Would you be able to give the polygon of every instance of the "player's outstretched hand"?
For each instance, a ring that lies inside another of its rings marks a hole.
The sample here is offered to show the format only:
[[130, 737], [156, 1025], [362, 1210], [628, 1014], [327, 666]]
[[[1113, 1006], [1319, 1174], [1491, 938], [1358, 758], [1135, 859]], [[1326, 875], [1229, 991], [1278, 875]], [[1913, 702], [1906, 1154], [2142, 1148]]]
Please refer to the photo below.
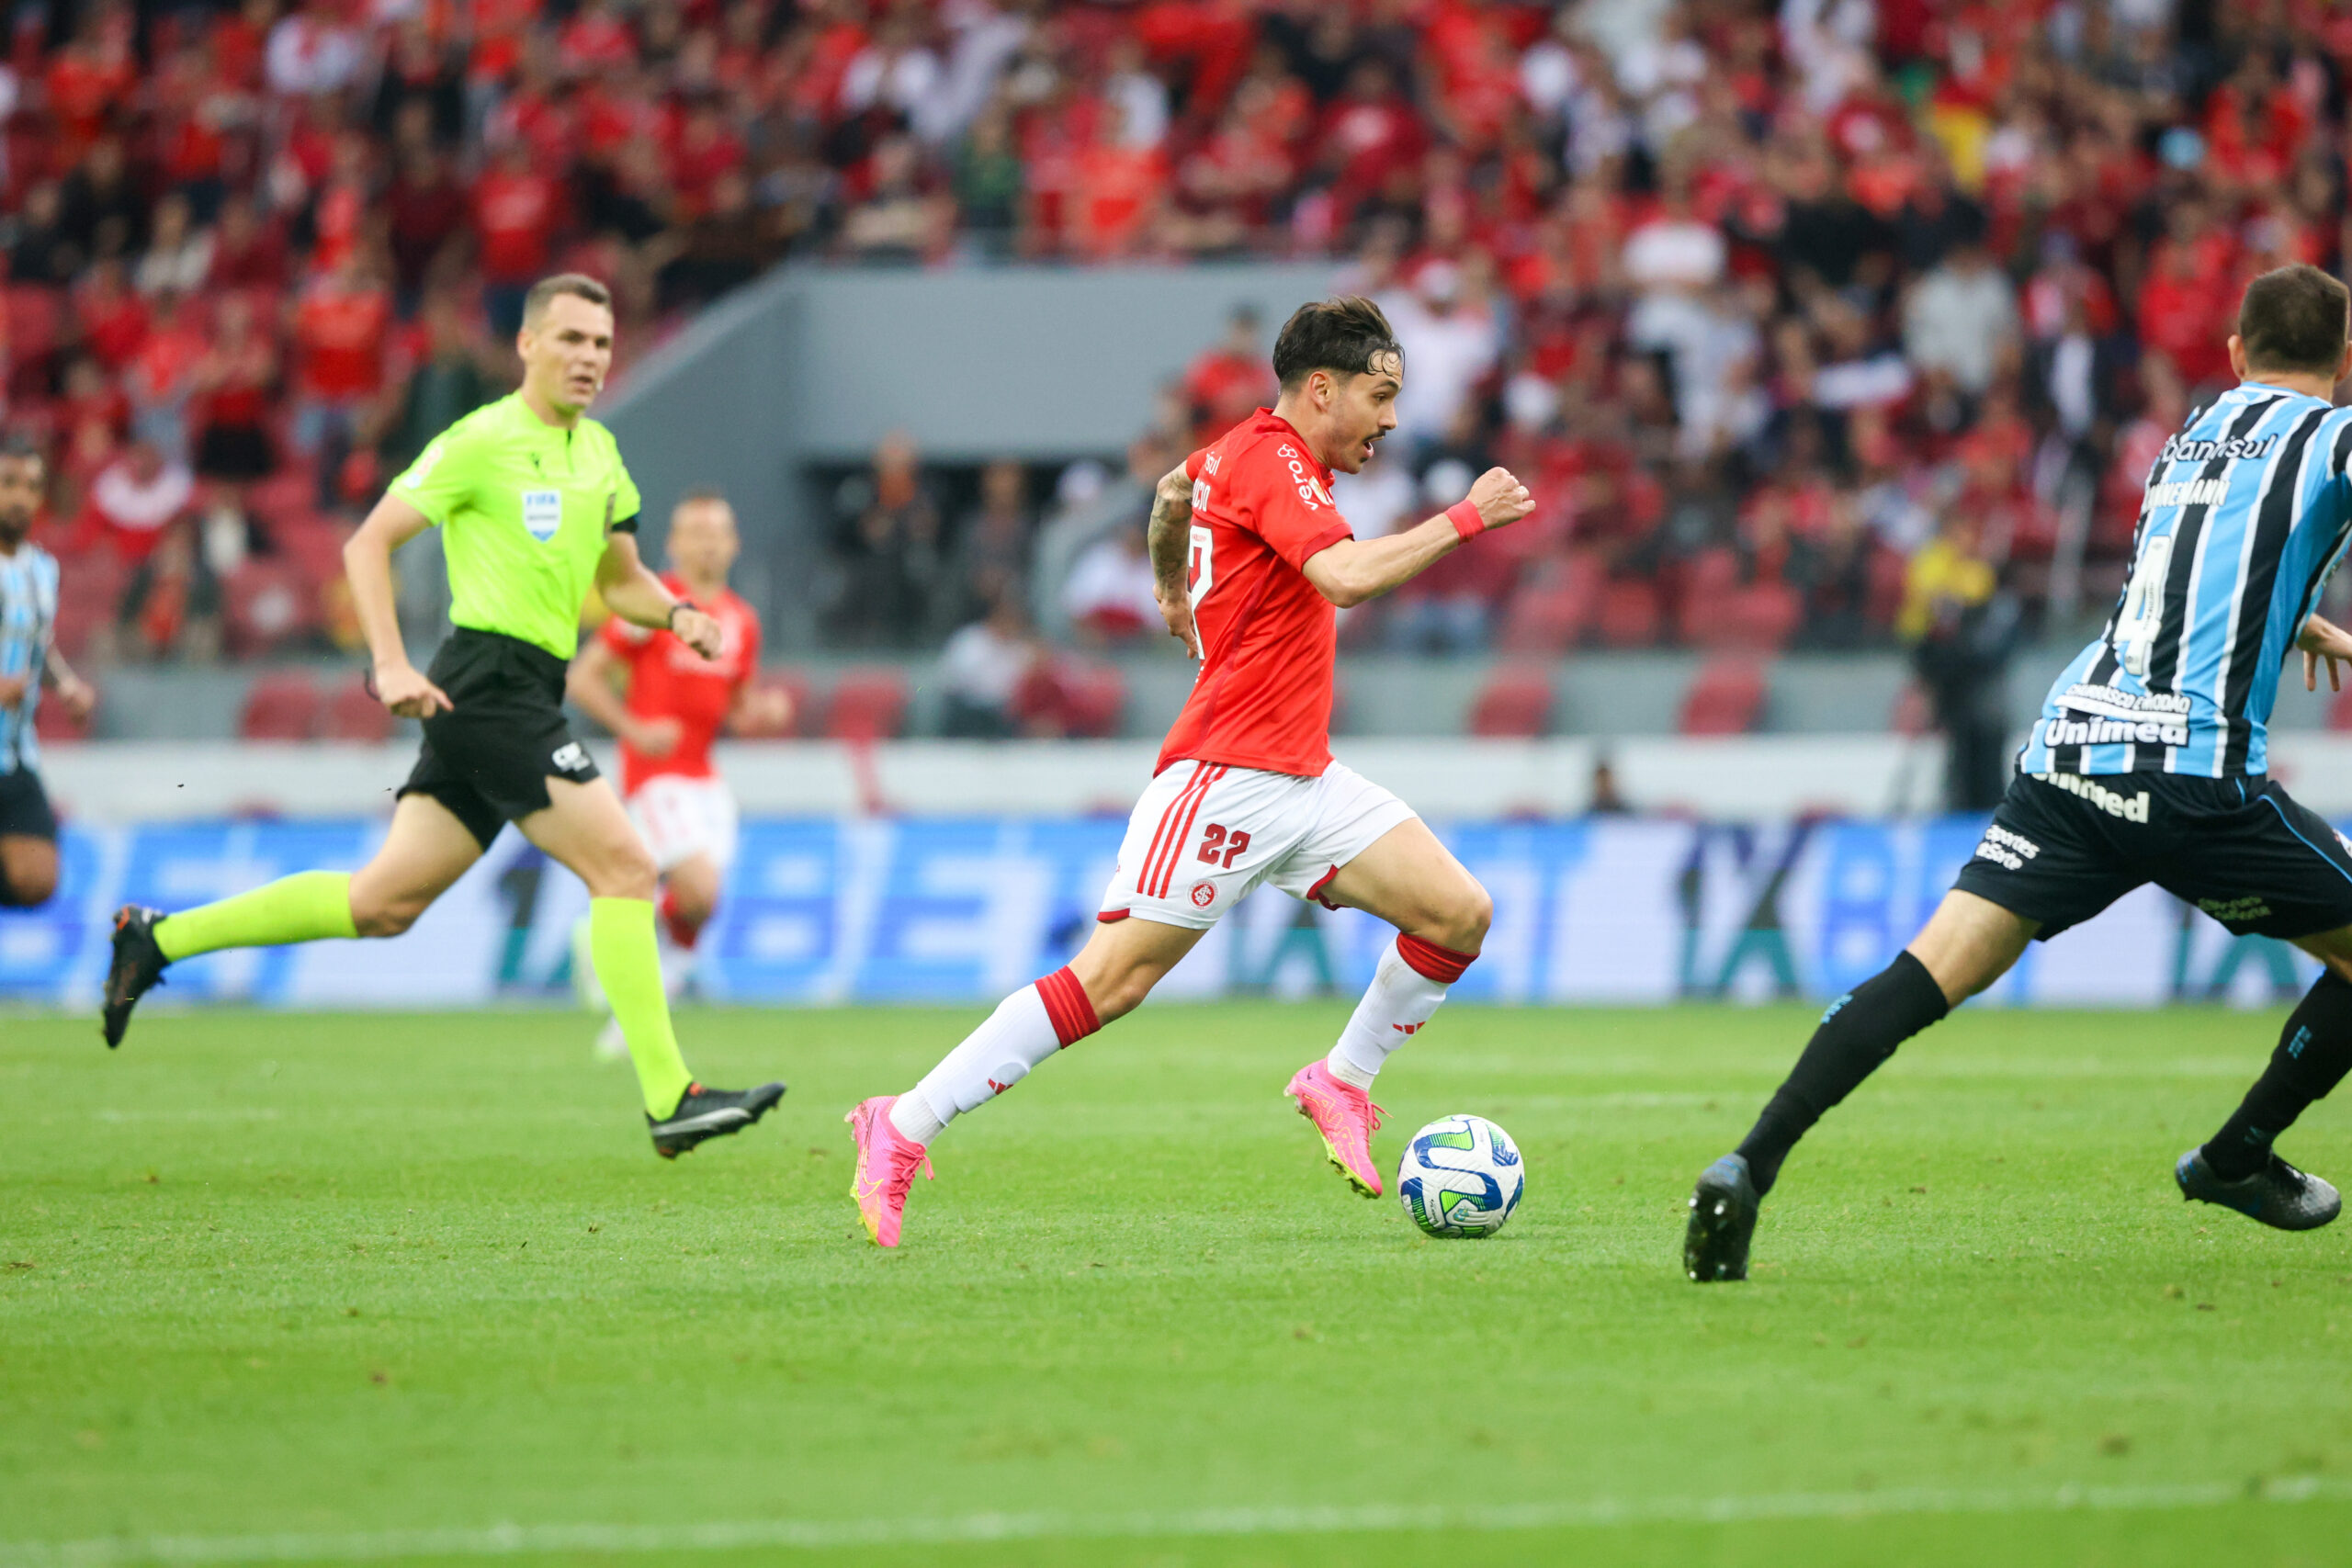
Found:
[[2352, 635], [2315, 613], [2308, 617], [2298, 638], [2298, 646], [2302, 651], [2306, 691], [2315, 691], [2318, 662], [2325, 660], [2331, 692], [2341, 692], [2343, 688], [2339, 661], [2352, 663]]
[[1171, 597], [1164, 593], [1158, 596], [1158, 602], [1170, 636], [1183, 643], [1190, 656], [1197, 661], [1202, 658], [1202, 651], [1189, 593], [1180, 592]]
[[69, 675], [60, 682], [56, 689], [56, 697], [67, 714], [77, 722], [86, 721], [96, 706], [97, 694], [90, 683], [74, 675]]
[[413, 665], [403, 662], [396, 666], [379, 666], [374, 672], [375, 689], [379, 701], [397, 716], [418, 719], [428, 718], [437, 712], [455, 709], [451, 699]]
[[1476, 508], [1487, 529], [1500, 528], [1523, 518], [1533, 509], [1533, 502], [1525, 486], [1506, 468], [1497, 467], [1487, 471], [1472, 486], [1468, 498]]
[[721, 630], [718, 617], [699, 609], [681, 608], [674, 614], [670, 629], [673, 635], [707, 660], [716, 659], [721, 651]]

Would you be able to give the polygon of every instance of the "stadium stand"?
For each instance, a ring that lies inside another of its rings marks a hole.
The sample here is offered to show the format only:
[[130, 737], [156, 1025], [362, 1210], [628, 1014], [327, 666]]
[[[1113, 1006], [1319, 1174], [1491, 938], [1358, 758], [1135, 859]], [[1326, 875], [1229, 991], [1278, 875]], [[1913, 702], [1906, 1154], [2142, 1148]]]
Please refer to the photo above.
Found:
[[287, 670], [260, 676], [249, 686], [239, 723], [239, 739], [250, 741], [298, 741], [316, 739], [322, 714], [322, 701], [316, 682], [307, 672]]
[[[1413, 367], [1409, 419], [1383, 458], [1411, 484], [1342, 499], [1368, 528], [1410, 521], [1439, 478], [1507, 462], [1547, 503], [1510, 541], [1350, 620], [1350, 648], [1533, 655], [1673, 645], [1752, 652], [1900, 645], [1959, 552], [2036, 614], [2075, 615], [2112, 592], [2148, 458], [2189, 405], [2227, 377], [2216, 348], [2243, 279], [2289, 258], [2344, 265], [2346, 29], [2328, 8], [1929, 1], [1835, 6], [1703, 0], [1657, 7], [1434, 0], [1406, 6], [746, 3], [357, 5], [328, 0], [144, 8], [106, 1], [24, 12], [6, 63], [6, 418], [50, 438], [60, 484], [47, 540], [68, 558], [67, 649], [92, 658], [323, 655], [352, 646], [334, 596], [341, 531], [427, 429], [499, 389], [520, 287], [545, 268], [578, 265], [614, 279], [632, 355], [711, 299], [781, 260], [876, 265], [1329, 256], [1390, 310]], [[1016, 469], [964, 469], [888, 453], [832, 540], [834, 645], [926, 651], [989, 606], [978, 584], [1028, 581], [1035, 537], [1104, 486], [1031, 509]], [[1269, 392], [1252, 348], [1274, 323], [1241, 320], [1171, 383], [1144, 457], [1169, 461]], [[1136, 636], [1120, 595], [1134, 561], [1102, 552], [1081, 597], [1098, 642]], [[1061, 580], [1029, 582], [1031, 604], [1061, 602]]]
[[876, 668], [844, 673], [832, 688], [825, 706], [824, 738], [841, 740], [873, 740], [892, 739], [901, 733], [910, 697], [904, 677], [894, 669]]
[[1474, 736], [1492, 738], [1532, 738], [1545, 734], [1555, 702], [1549, 670], [1540, 665], [1506, 665], [1497, 670], [1478, 694], [1470, 716], [1469, 729]]

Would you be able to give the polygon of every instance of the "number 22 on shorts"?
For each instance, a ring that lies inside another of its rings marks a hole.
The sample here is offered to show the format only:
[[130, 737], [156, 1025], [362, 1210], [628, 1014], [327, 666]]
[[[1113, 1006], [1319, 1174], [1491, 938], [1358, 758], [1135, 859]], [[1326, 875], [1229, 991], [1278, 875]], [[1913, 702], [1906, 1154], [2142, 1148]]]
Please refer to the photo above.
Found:
[[1238, 857], [1248, 850], [1251, 835], [1246, 830], [1228, 830], [1221, 825], [1212, 823], [1204, 828], [1197, 857], [1199, 861], [1231, 870]]

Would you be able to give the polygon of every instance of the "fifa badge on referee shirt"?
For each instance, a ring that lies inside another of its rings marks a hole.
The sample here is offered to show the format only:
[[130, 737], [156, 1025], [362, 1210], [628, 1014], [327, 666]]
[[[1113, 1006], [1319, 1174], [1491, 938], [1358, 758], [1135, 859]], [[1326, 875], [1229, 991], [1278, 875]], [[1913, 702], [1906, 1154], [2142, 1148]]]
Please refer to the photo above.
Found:
[[561, 519], [561, 491], [550, 489], [526, 489], [521, 491], [522, 515], [525, 527], [534, 538], [543, 543], [551, 539], [559, 530]]

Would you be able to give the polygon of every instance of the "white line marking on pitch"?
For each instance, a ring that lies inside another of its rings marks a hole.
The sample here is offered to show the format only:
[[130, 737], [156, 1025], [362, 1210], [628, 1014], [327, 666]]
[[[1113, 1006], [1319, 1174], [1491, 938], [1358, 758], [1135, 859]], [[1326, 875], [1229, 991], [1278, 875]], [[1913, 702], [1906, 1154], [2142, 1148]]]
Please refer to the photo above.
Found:
[[1035, 1540], [1200, 1538], [1422, 1531], [1503, 1531], [1564, 1528], [1873, 1517], [1911, 1515], [2112, 1512], [2211, 1507], [2243, 1502], [2287, 1504], [2352, 1499], [2352, 1481], [2300, 1477], [2265, 1482], [1989, 1491], [1923, 1489], [1501, 1505], [1485, 1508], [1442, 1506], [1281, 1506], [1116, 1515], [984, 1514], [932, 1519], [717, 1522], [701, 1525], [515, 1525], [367, 1533], [125, 1537], [53, 1543], [0, 1543], [0, 1568], [128, 1568], [131, 1565], [272, 1562], [354, 1562], [404, 1558], [502, 1558], [544, 1553], [663, 1554], [767, 1548], [811, 1550], [904, 1545], [948, 1545]]

